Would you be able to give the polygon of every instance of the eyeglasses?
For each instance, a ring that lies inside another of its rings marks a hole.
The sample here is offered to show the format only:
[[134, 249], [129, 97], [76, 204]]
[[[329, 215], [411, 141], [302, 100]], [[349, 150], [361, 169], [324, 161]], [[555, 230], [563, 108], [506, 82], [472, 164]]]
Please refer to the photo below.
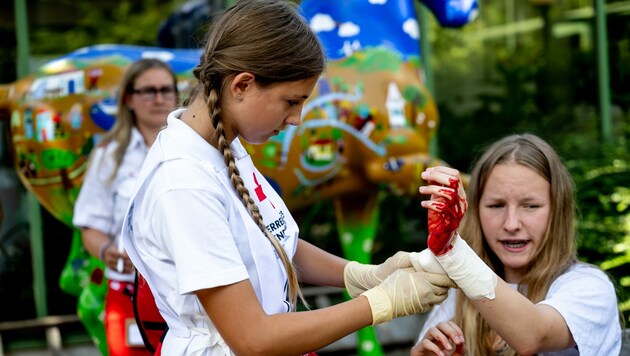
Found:
[[155, 100], [158, 93], [160, 93], [164, 100], [173, 100], [176, 94], [176, 90], [174, 86], [166, 86], [161, 88], [153, 87], [144, 87], [132, 90], [132, 94], [138, 94], [139, 98], [145, 101]]

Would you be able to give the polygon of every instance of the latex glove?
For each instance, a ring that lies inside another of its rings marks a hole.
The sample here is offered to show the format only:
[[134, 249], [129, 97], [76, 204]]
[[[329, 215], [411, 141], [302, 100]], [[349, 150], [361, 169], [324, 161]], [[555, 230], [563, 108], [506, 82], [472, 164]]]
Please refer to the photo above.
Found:
[[392, 273], [399, 269], [412, 267], [408, 252], [399, 251], [394, 255], [390, 257], [380, 265], [362, 264], [355, 261], [349, 262], [344, 268], [344, 284], [350, 296], [354, 298], [369, 289], [380, 284], [386, 278]]
[[409, 256], [414, 267], [416, 271], [423, 271], [431, 273], [443, 274], [447, 274], [440, 264], [437, 260], [435, 256], [429, 249], [425, 249], [420, 252], [412, 252]]
[[393, 318], [401, 317], [426, 312], [434, 305], [440, 303], [447, 297], [449, 288], [456, 286], [446, 275], [423, 272], [416, 272], [414, 268], [407, 268], [395, 271], [379, 285], [366, 291], [361, 294], [368, 299], [372, 313], [373, 319], [373, 325], [389, 321]]

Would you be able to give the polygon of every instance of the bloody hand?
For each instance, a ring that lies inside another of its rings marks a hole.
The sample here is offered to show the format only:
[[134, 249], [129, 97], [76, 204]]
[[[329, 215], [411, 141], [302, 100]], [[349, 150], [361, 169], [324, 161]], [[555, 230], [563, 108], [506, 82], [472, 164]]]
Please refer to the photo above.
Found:
[[451, 242], [467, 208], [467, 204], [459, 176], [457, 171], [449, 168], [439, 167], [427, 172], [423, 173], [423, 178], [426, 177], [430, 185], [421, 190], [422, 193], [431, 193], [431, 201], [422, 205], [429, 208], [428, 217], [428, 227], [429, 231], [428, 244], [429, 249], [437, 256], [442, 255], [447, 252], [452, 248]]

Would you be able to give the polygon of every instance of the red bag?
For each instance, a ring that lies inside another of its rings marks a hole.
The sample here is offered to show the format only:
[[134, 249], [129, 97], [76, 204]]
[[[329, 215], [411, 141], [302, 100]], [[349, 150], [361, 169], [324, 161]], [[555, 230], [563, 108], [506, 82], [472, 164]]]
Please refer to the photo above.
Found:
[[162, 341], [168, 330], [167, 324], [159, 312], [157, 307], [151, 290], [145, 279], [137, 271], [134, 283], [133, 305], [135, 318], [138, 326], [144, 343], [147, 349], [155, 355], [160, 355], [161, 345]]

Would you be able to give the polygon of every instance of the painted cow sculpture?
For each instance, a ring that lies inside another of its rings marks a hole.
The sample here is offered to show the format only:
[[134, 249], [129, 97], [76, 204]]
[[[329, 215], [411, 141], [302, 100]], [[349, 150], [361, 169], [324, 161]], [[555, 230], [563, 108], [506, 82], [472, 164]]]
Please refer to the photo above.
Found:
[[[418, 23], [413, 0], [388, 0], [340, 1], [305, 0], [299, 5], [324, 44], [329, 61], [326, 72], [320, 79], [311, 98], [304, 105], [302, 125], [289, 128], [263, 145], [245, 144], [260, 170], [280, 193], [290, 209], [300, 209], [326, 199], [334, 199], [340, 237], [346, 258], [369, 264], [377, 221], [379, 196], [383, 194], [416, 194], [421, 172], [428, 166], [445, 163], [429, 154], [428, 145], [438, 126], [438, 115], [434, 101], [422, 81]], [[78, 194], [91, 149], [97, 144], [101, 135], [112, 126], [115, 116], [117, 86], [127, 66], [135, 60], [145, 57], [157, 57], [169, 63], [177, 74], [181, 93], [193, 83], [192, 70], [198, 62], [201, 50], [184, 50], [118, 45], [99, 45], [81, 49], [46, 63], [30, 75], [14, 83], [0, 87], [0, 111], [8, 112], [14, 157], [20, 179], [52, 215], [71, 226], [73, 204]], [[79, 314], [103, 352], [104, 344], [99, 322], [104, 287], [101, 264], [86, 255], [81, 245], [79, 234], [75, 233], [72, 250], [61, 280], [62, 289], [79, 296]], [[460, 26], [473, 19], [477, 4], [475, 0], [425, 1], [443, 26]], [[366, 328], [360, 331], [360, 355], [382, 353], [372, 329]]]

